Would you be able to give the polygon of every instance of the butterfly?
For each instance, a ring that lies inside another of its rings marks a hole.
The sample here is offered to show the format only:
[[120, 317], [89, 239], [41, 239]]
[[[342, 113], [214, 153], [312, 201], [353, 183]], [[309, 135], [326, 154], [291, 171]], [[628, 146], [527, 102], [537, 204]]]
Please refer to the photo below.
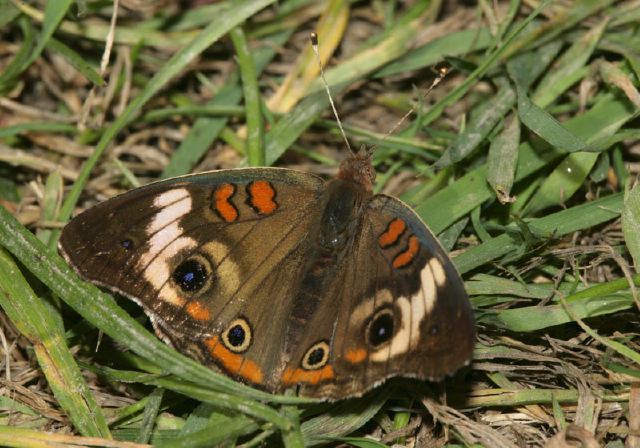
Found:
[[373, 193], [375, 178], [370, 152], [361, 150], [342, 161], [337, 178], [327, 181], [315, 175], [285, 168], [247, 168], [220, 170], [159, 181], [121, 194], [81, 213], [63, 228], [58, 250], [81, 277], [139, 303], [149, 317], [158, 336], [183, 353], [234, 378], [273, 393], [296, 387], [300, 395], [334, 400], [358, 396], [394, 376], [438, 380], [470, 362], [475, 334], [473, 314], [461, 277], [436, 238], [411, 208], [394, 197]]

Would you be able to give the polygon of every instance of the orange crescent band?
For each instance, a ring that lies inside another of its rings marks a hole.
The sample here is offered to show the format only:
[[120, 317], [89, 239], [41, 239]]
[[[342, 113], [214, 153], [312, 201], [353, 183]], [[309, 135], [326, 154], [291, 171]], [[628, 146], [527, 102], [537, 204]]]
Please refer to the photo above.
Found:
[[282, 376], [282, 380], [285, 385], [293, 385], [299, 383], [305, 383], [314, 385], [319, 383], [321, 381], [334, 378], [335, 374], [331, 365], [327, 365], [320, 370], [307, 370], [300, 368], [295, 369], [287, 368]]
[[420, 249], [420, 244], [418, 239], [415, 235], [411, 235], [408, 244], [407, 249], [396, 256], [393, 261], [393, 268], [401, 268], [407, 265], [412, 262], [417, 255]]
[[186, 305], [185, 310], [193, 319], [200, 321], [207, 321], [211, 319], [211, 314], [208, 308], [203, 305], [200, 301], [196, 300], [192, 300]]
[[396, 243], [404, 232], [406, 228], [406, 225], [404, 221], [398, 218], [396, 218], [390, 222], [385, 232], [380, 235], [378, 240], [380, 247], [385, 248], [390, 246]]
[[344, 357], [347, 361], [353, 364], [356, 364], [361, 362], [365, 360], [367, 356], [367, 350], [360, 348], [358, 349], [351, 349], [347, 351]]
[[210, 353], [223, 367], [226, 371], [234, 375], [237, 375], [254, 384], [261, 384], [263, 380], [263, 373], [257, 364], [251, 360], [246, 358], [241, 355], [232, 352], [219, 343], [219, 338], [215, 336], [204, 341], [208, 348]]
[[235, 187], [233, 184], [225, 183], [218, 186], [214, 193], [215, 209], [223, 220], [227, 222], [233, 222], [238, 219], [238, 211], [230, 201], [230, 198], [235, 194]]
[[250, 204], [259, 214], [266, 215], [273, 213], [277, 208], [278, 206], [274, 199], [276, 194], [274, 187], [268, 181], [255, 181], [248, 185], [248, 191]]

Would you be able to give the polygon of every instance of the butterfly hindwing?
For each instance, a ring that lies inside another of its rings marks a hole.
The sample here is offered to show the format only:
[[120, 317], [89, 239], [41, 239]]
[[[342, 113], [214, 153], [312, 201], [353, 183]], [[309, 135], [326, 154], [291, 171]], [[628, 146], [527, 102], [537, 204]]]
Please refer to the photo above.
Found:
[[[460, 276], [437, 240], [417, 215], [406, 205], [392, 197], [378, 195], [373, 197], [359, 219], [349, 254], [335, 270], [336, 274], [322, 292], [322, 303], [307, 324], [298, 348], [292, 352], [291, 361], [283, 376], [284, 386], [296, 379], [304, 395], [338, 398], [361, 394], [393, 375], [435, 380], [452, 373], [471, 358], [474, 335], [473, 317]], [[309, 360], [318, 362], [310, 366]]]

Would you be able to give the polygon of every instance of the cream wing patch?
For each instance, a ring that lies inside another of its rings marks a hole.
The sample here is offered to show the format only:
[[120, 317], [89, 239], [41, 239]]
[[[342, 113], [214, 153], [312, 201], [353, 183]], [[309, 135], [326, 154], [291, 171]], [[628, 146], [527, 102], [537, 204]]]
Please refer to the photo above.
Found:
[[144, 278], [158, 291], [158, 298], [178, 306], [184, 305], [185, 301], [181, 296], [179, 292], [169, 281], [171, 274], [169, 260], [181, 251], [196, 248], [197, 242], [192, 238], [183, 236], [184, 230], [180, 224], [180, 218], [190, 212], [192, 208], [192, 200], [188, 191], [184, 188], [169, 190], [155, 198], [153, 205], [161, 209], [146, 229], [147, 233], [150, 237], [148, 244], [148, 249], [139, 260], [138, 265], [144, 273]]
[[223, 295], [228, 296], [238, 290], [240, 286], [240, 270], [238, 265], [229, 255], [229, 250], [228, 246], [218, 241], [210, 241], [202, 247], [203, 252], [207, 253], [216, 266], [215, 268], [219, 286], [223, 291]]
[[181, 189], [177, 190], [172, 190], [157, 197], [154, 201], [154, 206], [162, 209], [154, 217], [151, 223], [147, 226], [146, 231], [148, 235], [154, 234], [166, 226], [170, 224], [191, 211], [192, 203], [190, 195], [186, 189]]
[[428, 263], [432, 271], [435, 282], [438, 287], [443, 287], [447, 281], [445, 272], [441, 261], [438, 258], [434, 257]]
[[425, 316], [431, 312], [435, 303], [437, 292], [436, 284], [437, 280], [431, 268], [431, 263], [427, 263], [420, 273], [422, 287], [420, 291], [410, 297], [401, 297], [396, 300], [396, 304], [401, 314], [400, 327], [391, 339], [390, 343], [375, 351], [370, 355], [370, 359], [375, 362], [386, 362], [388, 358], [397, 356], [406, 353], [411, 347], [415, 347], [419, 342], [420, 338], [420, 325]]

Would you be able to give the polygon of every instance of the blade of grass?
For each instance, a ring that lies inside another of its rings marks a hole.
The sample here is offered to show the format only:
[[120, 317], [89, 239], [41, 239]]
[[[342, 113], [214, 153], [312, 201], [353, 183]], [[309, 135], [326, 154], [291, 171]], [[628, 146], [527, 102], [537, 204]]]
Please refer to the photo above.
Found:
[[610, 314], [632, 308], [635, 304], [631, 294], [622, 292], [584, 298], [581, 293], [581, 300], [574, 300], [573, 296], [568, 297], [567, 307], [558, 304], [543, 306], [530, 306], [498, 311], [483, 310], [478, 322], [517, 332], [530, 332], [540, 330], [586, 318]]
[[149, 445], [144, 445], [95, 437], [80, 437], [71, 435], [40, 431], [11, 425], [12, 426], [0, 426], [0, 446], [6, 447], [27, 448], [48, 448], [77, 447], [98, 446], [106, 448], [149, 448]]
[[640, 188], [636, 186], [629, 191], [625, 191], [624, 205], [622, 215], [622, 226], [626, 245], [632, 257], [636, 271], [640, 268]]
[[5, 93], [13, 87], [15, 81], [23, 71], [27, 65], [35, 39], [34, 38], [33, 26], [29, 20], [24, 17], [19, 17], [18, 22], [21, 29], [23, 40], [18, 50], [10, 63], [5, 66], [0, 74], [0, 94]]
[[261, 110], [261, 105], [260, 94], [257, 77], [257, 71], [246, 38], [242, 29], [238, 27], [231, 30], [230, 35], [237, 55], [239, 68], [243, 86], [244, 102], [246, 117], [247, 134], [246, 138], [247, 144], [246, 149], [249, 166], [264, 166], [266, 161], [264, 145], [264, 128]]
[[487, 163], [488, 171], [487, 176], [487, 180], [494, 190], [499, 201], [503, 204], [513, 201], [509, 196], [515, 178], [521, 132], [519, 119], [516, 114], [510, 114], [503, 129], [495, 138], [490, 145]]
[[259, 427], [255, 422], [245, 417], [239, 417], [220, 425], [220, 423], [214, 423], [199, 430], [184, 436], [177, 437], [166, 441], [155, 442], [153, 446], [172, 448], [176, 447], [185, 448], [206, 448], [220, 446], [232, 446], [237, 438], [254, 433]]
[[447, 167], [462, 160], [474, 151], [485, 139], [493, 129], [504, 117], [511, 109], [515, 103], [516, 99], [516, 92], [507, 82], [503, 82], [501, 87], [491, 98], [486, 101], [474, 112], [472, 120], [464, 130], [433, 166], [437, 169]]
[[551, 69], [547, 72], [538, 85], [534, 93], [530, 97], [534, 104], [543, 109], [554, 102], [560, 95], [587, 73], [586, 67], [591, 55], [595, 49], [607, 26], [608, 20], [604, 20], [585, 33], [581, 38], [576, 40], [573, 44], [558, 60]]
[[374, 78], [383, 78], [400, 73], [405, 73], [411, 70], [416, 70], [433, 65], [445, 59], [445, 57], [459, 56], [463, 56], [468, 53], [487, 48], [493, 39], [487, 28], [482, 28], [478, 29], [467, 29], [448, 34], [409, 51], [395, 61], [385, 66], [374, 74]]
[[[286, 77], [277, 90], [266, 103], [270, 111], [284, 113], [289, 112], [305, 94], [312, 83], [318, 77], [319, 67], [315, 61], [315, 57], [310, 45], [307, 45], [289, 71]], [[322, 63], [326, 64], [338, 46], [345, 31], [349, 16], [349, 2], [342, 0], [328, 0], [325, 5], [316, 27], [316, 32], [318, 36], [319, 45], [318, 49]]]
[[12, 259], [4, 250], [0, 250], [0, 304], [15, 326], [33, 345], [40, 366], [58, 402], [68, 415], [75, 428], [83, 435], [99, 437], [111, 437], [104, 415], [95, 400], [66, 344], [60, 317], [55, 315], [55, 311], [50, 305], [46, 305], [35, 294]]
[[[161, 174], [159, 178], [166, 178], [186, 174], [191, 170], [211, 146], [213, 142], [228, 123], [226, 118], [200, 118], [194, 124], [188, 134], [174, 153], [170, 161]], [[265, 39], [266, 46], [255, 51], [253, 55], [258, 74], [262, 72], [267, 64], [274, 56], [277, 48], [281, 46], [290, 36], [292, 30], [289, 30]], [[240, 100], [242, 96], [242, 91], [238, 84], [238, 75], [234, 73], [228, 79], [216, 95], [208, 104], [212, 106], [235, 106]]]
[[[134, 46], [143, 43], [144, 45], [160, 47], [164, 49], [174, 49], [181, 46], [189, 44], [199, 33], [195, 31], [175, 32], [161, 32], [148, 28], [117, 26], [114, 37], [114, 43]], [[92, 21], [83, 23], [72, 21], [63, 20], [57, 28], [57, 31], [81, 38], [94, 40], [100, 42], [104, 42], [110, 31], [110, 27], [107, 22], [97, 21]], [[21, 11], [26, 16], [36, 22], [44, 22], [44, 13], [30, 5], [24, 2], [19, 2], [15, 1], [13, 5]], [[224, 14], [223, 13], [213, 18], [212, 21]]]
[[[42, 209], [41, 222], [55, 222], [57, 219], [64, 192], [64, 186], [63, 179], [58, 169], [50, 173], [46, 180], [44, 192], [42, 200]], [[38, 238], [46, 244], [49, 240], [51, 236], [51, 230], [47, 228], [42, 229], [38, 229], [37, 234]]]
[[5, 138], [10, 137], [24, 133], [40, 132], [47, 133], [65, 133], [74, 134], [77, 132], [77, 128], [72, 125], [62, 123], [44, 122], [28, 122], [24, 123], [21, 123], [0, 128], [0, 138]]
[[158, 415], [164, 392], [163, 388], [155, 388], [147, 398], [148, 399], [144, 408], [142, 424], [136, 442], [141, 443], [148, 443], [151, 437]]
[[38, 41], [38, 43], [31, 55], [28, 64], [23, 68], [25, 69], [39, 57], [41, 53], [48, 44], [51, 37], [58, 27], [63, 18], [66, 14], [70, 6], [74, 2], [71, 0], [50, 0], [46, 2], [41, 32]]
[[[558, 237], [580, 230], [585, 229], [616, 218], [620, 215], [622, 208], [622, 194], [615, 194], [543, 217], [526, 221], [530, 225], [539, 231]], [[453, 258], [454, 263], [461, 273], [470, 271], [490, 261], [514, 252], [521, 248], [523, 243], [513, 235], [508, 233], [504, 233], [486, 242], [472, 248]]]
[[47, 45], [47, 49], [57, 53], [64, 57], [70, 64], [96, 86], [101, 87], [105, 85], [105, 81], [95, 69], [89, 64], [86, 61], [82, 56], [60, 41], [52, 37], [51, 37]]
[[390, 397], [390, 389], [388, 385], [380, 389], [369, 393], [361, 398], [348, 400], [333, 406], [329, 411], [305, 421], [301, 424], [301, 429], [305, 439], [306, 446], [316, 446], [326, 443], [325, 437], [341, 437], [352, 433], [367, 423], [375, 416]]
[[[258, 401], [252, 401], [239, 395], [235, 395], [231, 393], [219, 392], [204, 388], [194, 382], [180, 378], [170, 378], [163, 374], [151, 374], [117, 370], [104, 367], [100, 368], [90, 368], [114, 381], [147, 384], [173, 391], [203, 402], [211, 404], [219, 410], [229, 410], [272, 423], [284, 431], [289, 431], [296, 425], [287, 416], [280, 413], [273, 408]], [[301, 402], [301, 399], [295, 397], [281, 396], [289, 399], [291, 403]], [[271, 398], [277, 398], [279, 396], [264, 394]]]
[[[519, 406], [533, 404], [551, 404], [554, 399], [561, 403], [577, 403], [579, 396], [578, 390], [568, 389], [547, 389], [539, 388], [537, 389], [512, 390], [504, 389], [478, 389], [465, 396], [464, 403], [465, 406], [493, 407], [506, 406]], [[628, 400], [628, 392], [624, 391], [615, 393], [607, 392], [599, 393], [598, 395], [604, 402], [618, 402]], [[462, 404], [456, 397], [452, 397], [450, 401]]]
[[[573, 195], [582, 185], [597, 160], [598, 153], [580, 151], [566, 156], [550, 175], [546, 177], [542, 184], [524, 210], [523, 214], [531, 214], [550, 206], [561, 204], [570, 199]], [[599, 102], [590, 109], [589, 118], [584, 117], [588, 114], [579, 115], [566, 125], [566, 129], [575, 130], [574, 134], [581, 136], [588, 144], [596, 141], [603, 142], [604, 138], [612, 135], [625, 124], [640, 113], [628, 101], [622, 100], [613, 102], [604, 100]], [[599, 132], [594, 133], [594, 125], [602, 128]]]
[[8, 1], [2, 1], [0, 4], [0, 28], [4, 28], [8, 24], [14, 21], [20, 15], [20, 11]]

